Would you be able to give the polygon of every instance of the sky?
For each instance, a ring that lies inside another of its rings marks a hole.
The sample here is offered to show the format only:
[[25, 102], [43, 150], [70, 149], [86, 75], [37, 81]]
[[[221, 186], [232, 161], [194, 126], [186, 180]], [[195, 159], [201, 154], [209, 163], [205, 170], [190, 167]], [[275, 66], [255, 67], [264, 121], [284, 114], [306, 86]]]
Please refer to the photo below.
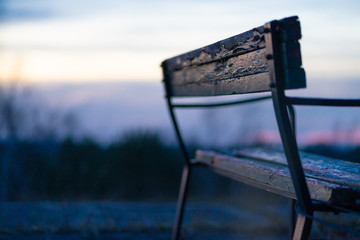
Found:
[[360, 78], [360, 30], [360, 1], [356, 0], [335, 1], [331, 0], [272, 1], [262, 0], [251, 1], [231, 0], [213, 1], [197, 0], [170, 1], [158, 0], [151, 1], [139, 0], [126, 1], [118, 0], [104, 0], [100, 1], [82, 0], [0, 0], [0, 82], [17, 80], [28, 83], [46, 83], [61, 82], [70, 83], [112, 81], [116, 82], [127, 81], [136, 81], [159, 82], [161, 78], [161, 70], [159, 66], [162, 60], [212, 43], [248, 30], [272, 20], [294, 15], [298, 15], [301, 21], [303, 37], [301, 41], [303, 62], [308, 77], [318, 81], [331, 79]]

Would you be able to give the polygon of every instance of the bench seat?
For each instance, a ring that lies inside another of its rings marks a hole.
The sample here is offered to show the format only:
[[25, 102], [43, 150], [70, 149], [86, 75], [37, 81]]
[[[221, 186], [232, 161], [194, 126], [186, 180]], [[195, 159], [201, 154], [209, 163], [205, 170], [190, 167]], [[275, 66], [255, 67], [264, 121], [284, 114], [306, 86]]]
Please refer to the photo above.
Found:
[[[223, 153], [212, 151], [197, 150], [193, 163], [202, 164], [209, 166], [218, 173], [255, 187], [295, 199], [296, 197], [289, 170], [285, 156], [282, 150], [275, 148], [269, 148], [257, 147], [255, 148], [250, 148], [235, 150], [230, 153]], [[359, 210], [360, 206], [360, 164], [356, 163], [339, 160], [308, 153], [300, 152], [300, 155], [310, 193], [312, 199], [326, 202], [337, 205]]]

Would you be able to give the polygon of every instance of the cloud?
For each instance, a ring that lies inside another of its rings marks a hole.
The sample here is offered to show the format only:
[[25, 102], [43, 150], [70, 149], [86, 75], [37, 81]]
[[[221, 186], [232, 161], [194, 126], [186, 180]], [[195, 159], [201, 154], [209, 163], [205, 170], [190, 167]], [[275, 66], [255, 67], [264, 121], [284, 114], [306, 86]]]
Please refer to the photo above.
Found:
[[0, 23], [7, 24], [15, 22], [37, 21], [51, 18], [57, 16], [55, 9], [50, 9], [46, 7], [43, 3], [39, 4], [42, 1], [35, 1], [13, 0], [2, 0], [0, 3]]
[[[155, 79], [159, 77], [158, 65], [164, 59], [217, 41], [245, 31], [271, 20], [298, 14], [302, 25], [303, 37], [301, 41], [303, 61], [308, 77], [360, 77], [360, 51], [357, 46], [360, 39], [360, 33], [355, 31], [360, 23], [359, 6], [360, 2], [348, 1], [344, 4], [337, 1], [280, 1], [275, 3], [262, 0], [255, 7], [252, 2], [227, 0], [221, 1], [172, 1], [158, 0], [152, 1], [136, 0], [132, 1], [112, 0], [97, 1], [89, 0], [2, 0], [8, 21], [0, 25], [0, 43], [3, 51], [12, 56], [3, 60], [3, 62], [10, 62], [21, 56], [24, 66], [34, 72], [47, 71], [48, 74], [36, 75], [24, 74], [33, 80], [47, 77], [51, 81], [59, 79], [60, 74], [73, 82], [75, 78], [71, 76], [74, 70], [66, 61], [61, 68], [51, 64], [48, 69], [54, 69], [53, 74], [44, 69], [44, 65], [56, 59], [68, 59], [84, 67], [76, 71], [76, 78], [93, 79], [114, 74], [113, 79], [125, 79], [134, 73], [134, 78]], [[86, 69], [94, 69], [97, 62], [88, 58], [103, 58], [108, 64], [100, 64], [99, 67], [104, 67], [101, 73], [93, 75]], [[137, 58], [142, 54], [139, 60], [146, 58], [148, 66], [142, 65], [141, 71], [135, 70], [133, 62], [124, 60]], [[136, 71], [121, 73], [118, 66], [110, 61], [121, 62], [122, 69], [130, 69]], [[8, 76], [11, 68], [3, 70]], [[94, 64], [85, 67], [85, 62]], [[143, 71], [142, 78], [138, 73]], [[49, 60], [43, 57], [49, 55]]]

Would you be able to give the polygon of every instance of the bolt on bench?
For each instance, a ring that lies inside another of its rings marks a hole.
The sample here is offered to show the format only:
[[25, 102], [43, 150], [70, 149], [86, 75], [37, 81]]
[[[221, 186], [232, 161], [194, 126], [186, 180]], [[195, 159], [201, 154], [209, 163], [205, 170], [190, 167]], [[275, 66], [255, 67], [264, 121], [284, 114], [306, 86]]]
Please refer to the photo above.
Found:
[[[314, 215], [314, 211], [343, 212], [359, 214], [360, 206], [360, 164], [332, 159], [312, 154], [300, 152], [297, 145], [295, 133], [295, 118], [293, 105], [326, 106], [360, 106], [360, 100], [350, 99], [328, 99], [289, 97], [284, 94], [286, 89], [306, 88], [306, 79], [302, 64], [299, 40], [301, 37], [300, 24], [297, 17], [290, 17], [284, 19], [272, 21], [264, 25], [243, 33], [190, 52], [162, 61], [163, 74], [167, 101], [171, 118], [175, 129], [180, 147], [184, 155], [185, 160], [173, 234], [173, 239], [179, 238], [189, 179], [192, 167], [196, 165], [206, 166], [220, 174], [261, 189], [287, 197], [296, 200], [297, 217], [295, 225], [295, 214], [292, 210], [293, 225], [290, 231], [293, 239], [308, 239], [313, 220], [318, 220]], [[273, 104], [283, 149], [257, 148], [236, 149], [229, 154], [203, 150], [198, 150], [194, 159], [190, 159], [179, 128], [174, 110], [176, 108], [201, 107], [215, 107], [259, 101], [271, 99]], [[193, 97], [256, 93], [259, 92], [270, 92], [271, 96], [253, 98], [234, 102], [181, 104], [173, 103], [172, 99], [178, 97]], [[352, 234], [359, 234], [353, 230]]]

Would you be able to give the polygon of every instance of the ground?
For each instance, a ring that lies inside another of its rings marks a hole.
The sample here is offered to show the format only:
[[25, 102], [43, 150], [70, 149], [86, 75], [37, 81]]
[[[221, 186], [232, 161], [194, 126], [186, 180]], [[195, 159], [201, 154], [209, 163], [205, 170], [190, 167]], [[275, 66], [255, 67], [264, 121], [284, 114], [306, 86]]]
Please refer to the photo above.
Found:
[[[8, 240], [13, 239], [19, 239], [31, 240], [36, 239], [57, 240], [80, 239], [137, 239], [142, 240], [156, 239], [160, 240], [170, 239], [172, 226], [175, 213], [175, 203], [123, 202], [1, 202], [0, 207], [0, 239]], [[214, 203], [190, 203], [187, 208], [183, 234], [183, 239], [191, 240], [204, 239], [222, 239], [226, 240], [245, 239], [271, 240], [280, 239], [288, 239], [287, 227], [288, 221], [287, 206], [280, 202], [275, 204], [264, 205], [256, 209], [241, 208], [237, 206]], [[323, 235], [323, 239], [331, 239]], [[314, 234], [319, 235], [318, 230]], [[346, 239], [340, 237], [337, 239]]]

